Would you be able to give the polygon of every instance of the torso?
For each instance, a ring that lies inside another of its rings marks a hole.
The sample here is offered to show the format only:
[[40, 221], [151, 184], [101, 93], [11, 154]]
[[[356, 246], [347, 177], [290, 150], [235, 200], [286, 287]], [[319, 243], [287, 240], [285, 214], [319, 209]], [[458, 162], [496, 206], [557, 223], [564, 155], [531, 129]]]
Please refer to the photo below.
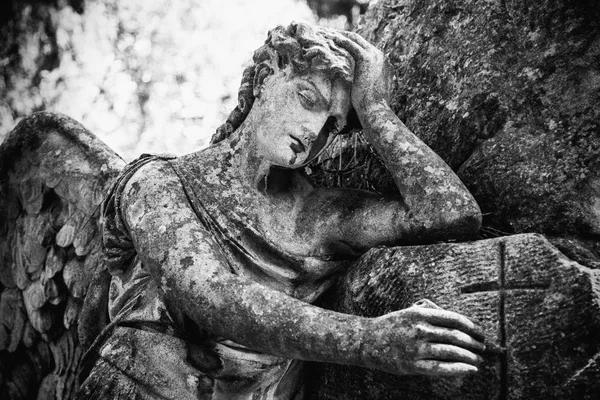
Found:
[[332, 285], [338, 273], [348, 266], [349, 255], [336, 252], [326, 238], [318, 234], [319, 230], [314, 221], [303, 221], [299, 208], [303, 206], [301, 202], [305, 192], [314, 189], [302, 173], [292, 170], [281, 170], [269, 178], [285, 181], [284, 187], [270, 188], [277, 183], [267, 181], [267, 187], [261, 192], [243, 185], [225, 172], [227, 165], [213, 165], [210, 155], [200, 152], [181, 157], [176, 162], [193, 167], [198, 173], [192, 172], [199, 196], [209, 212], [214, 216], [222, 216], [223, 223], [234, 227], [235, 234], [242, 237], [246, 248], [264, 259], [258, 271], [246, 260], [240, 259], [237, 263], [239, 273], [272, 288], [304, 301], [312, 303], [326, 290]]
[[[225, 172], [226, 163], [212, 164], [210, 155], [203, 152], [167, 161], [152, 161], [163, 165], [158, 167], [163, 174], [178, 174], [190, 201], [205, 210], [205, 216], [200, 215], [198, 223], [205, 225], [225, 254], [228, 266], [232, 272], [311, 304], [333, 284], [337, 273], [348, 265], [347, 257], [329, 249], [327, 241], [310, 230], [313, 225], [298, 218], [304, 191], [313, 189], [304, 176], [293, 171], [282, 171], [288, 175], [278, 177], [287, 183], [274, 192], [268, 188], [262, 193], [242, 185]], [[188, 332], [176, 346], [187, 348], [186, 360], [218, 356], [221, 367], [217, 370], [204, 372], [202, 365], [194, 366], [200, 375], [206, 374], [213, 382], [211, 399], [266, 399], [281, 398], [273, 393], [287, 392], [289, 398], [301, 393], [302, 363], [257, 352], [223, 338], [209, 335], [198, 341], [192, 332]], [[172, 324], [180, 333], [187, 328], [181, 315], [169, 307], [156, 288], [156, 284], [137, 257], [124, 274], [114, 277], [111, 287], [111, 318], [116, 318], [124, 312], [128, 314], [124, 320], [137, 319]], [[117, 349], [128, 344], [111, 339], [102, 356], [114, 363], [121, 362], [108, 349]], [[132, 310], [126, 306], [132, 295], [142, 292], [144, 300]], [[137, 349], [135, 354], [151, 354], [152, 349]], [[230, 386], [231, 378], [245, 383], [240, 386]], [[163, 371], [164, 367], [158, 363], [147, 368]], [[173, 351], [174, 363], [182, 363], [177, 352]], [[195, 358], [192, 353], [200, 351], [201, 356]], [[210, 219], [208, 229], [203, 219]], [[143, 374], [135, 379], [144, 381]]]

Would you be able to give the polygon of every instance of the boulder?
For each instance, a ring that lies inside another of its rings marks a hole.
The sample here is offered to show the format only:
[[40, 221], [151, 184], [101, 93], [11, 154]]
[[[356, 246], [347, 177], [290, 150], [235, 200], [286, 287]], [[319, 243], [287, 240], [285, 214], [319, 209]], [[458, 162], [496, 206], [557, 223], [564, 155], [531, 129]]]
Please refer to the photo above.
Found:
[[497, 233], [535, 232], [555, 235], [598, 236], [600, 229], [600, 8], [595, 0], [544, 0], [537, 2], [522, 0], [491, 1], [459, 0], [380, 0], [370, 6], [357, 31], [387, 54], [393, 66], [394, 76], [392, 107], [405, 124], [447, 161], [474, 194], [484, 213], [484, 226]]

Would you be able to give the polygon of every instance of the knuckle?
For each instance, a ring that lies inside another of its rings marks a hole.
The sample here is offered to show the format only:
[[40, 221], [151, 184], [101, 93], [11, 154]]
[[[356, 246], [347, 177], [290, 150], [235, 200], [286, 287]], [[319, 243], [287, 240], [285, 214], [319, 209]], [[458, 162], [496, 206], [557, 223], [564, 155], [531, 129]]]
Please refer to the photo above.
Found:
[[429, 373], [435, 369], [435, 366], [433, 362], [421, 362], [419, 363], [415, 363], [412, 367], [414, 372], [417, 373], [421, 374], [425, 374]]
[[414, 332], [415, 330], [415, 338], [418, 339], [422, 339], [426, 337], [428, 333], [428, 331], [427, 327], [422, 324], [417, 324], [415, 327]]
[[404, 359], [409, 360], [413, 360], [411, 361], [415, 362], [421, 359], [425, 358], [428, 352], [426, 346], [423, 344], [418, 345], [408, 346], [405, 350], [402, 355]]

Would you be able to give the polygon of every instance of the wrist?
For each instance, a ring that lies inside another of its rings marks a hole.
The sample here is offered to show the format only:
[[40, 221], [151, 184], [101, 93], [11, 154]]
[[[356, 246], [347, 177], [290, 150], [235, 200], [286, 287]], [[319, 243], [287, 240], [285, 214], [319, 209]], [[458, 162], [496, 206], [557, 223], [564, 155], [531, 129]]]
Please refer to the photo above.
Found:
[[361, 332], [359, 352], [360, 365], [368, 368], [381, 369], [382, 346], [385, 339], [381, 337], [381, 324], [379, 323], [380, 317], [368, 318]]
[[392, 111], [387, 101], [383, 97], [379, 96], [370, 96], [366, 95], [357, 103], [358, 107], [355, 107], [356, 111], [358, 115], [365, 114], [365, 115], [375, 111]]
[[336, 336], [335, 345], [329, 348], [336, 354], [331, 359], [325, 361], [364, 367], [371, 367], [374, 358], [373, 337], [376, 331], [374, 327], [374, 318], [368, 318], [356, 316], [349, 316], [353, 318], [347, 322], [342, 330], [338, 330], [338, 334]]
[[363, 100], [361, 106], [356, 108], [356, 113], [362, 126], [367, 130], [371, 130], [380, 126], [389, 121], [399, 120], [385, 99], [379, 99], [381, 100], [367, 101]]

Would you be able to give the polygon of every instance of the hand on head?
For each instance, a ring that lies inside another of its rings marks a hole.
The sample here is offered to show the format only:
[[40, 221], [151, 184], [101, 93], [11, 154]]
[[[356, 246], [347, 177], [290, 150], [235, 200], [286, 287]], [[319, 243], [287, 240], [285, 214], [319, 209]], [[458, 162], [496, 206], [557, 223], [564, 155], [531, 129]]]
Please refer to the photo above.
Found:
[[371, 105], [377, 104], [382, 102], [389, 102], [391, 89], [390, 65], [383, 53], [361, 36], [354, 32], [323, 30], [322, 34], [350, 53], [355, 62], [355, 68], [352, 89], [352, 104], [359, 116], [363, 113], [368, 113]]

